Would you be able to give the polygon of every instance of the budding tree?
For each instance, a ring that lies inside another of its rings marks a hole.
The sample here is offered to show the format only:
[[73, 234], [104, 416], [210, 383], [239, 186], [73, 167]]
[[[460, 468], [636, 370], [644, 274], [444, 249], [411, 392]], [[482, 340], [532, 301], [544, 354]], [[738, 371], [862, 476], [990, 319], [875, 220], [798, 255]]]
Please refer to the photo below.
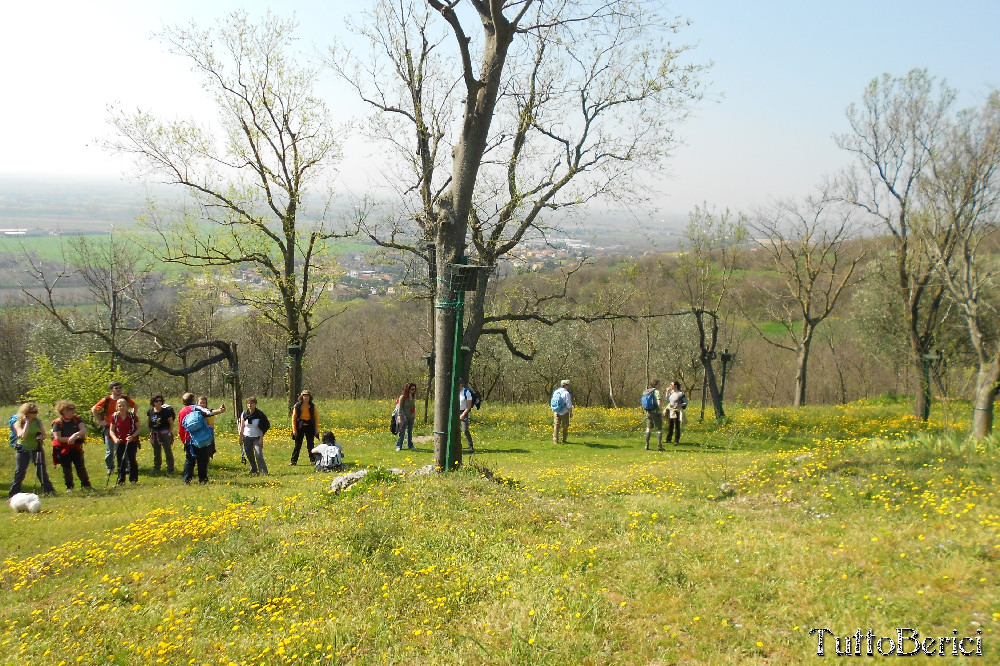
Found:
[[778, 340], [757, 327], [759, 333], [770, 344], [794, 353], [796, 357], [796, 372], [793, 404], [796, 408], [806, 403], [808, 363], [817, 327], [830, 316], [846, 289], [857, 282], [859, 275], [858, 266], [865, 252], [850, 243], [854, 232], [849, 211], [841, 209], [825, 195], [799, 203], [789, 202], [779, 203], [757, 214], [751, 226], [762, 236], [756, 240], [769, 257], [782, 282], [782, 288], [776, 293], [761, 282], [757, 287], [766, 293], [765, 304], [771, 319], [780, 323], [787, 336]]
[[[517, 247], [529, 233], [545, 234], [553, 229], [550, 213], [604, 198], [634, 200], [642, 197], [641, 177], [660, 168], [674, 143], [676, 125], [699, 95], [698, 66], [681, 63], [686, 47], [672, 45], [669, 39], [683, 24], [660, 17], [657, 3], [628, 0], [542, 2], [538, 0], [380, 0], [355, 29], [369, 39], [370, 56], [334, 53], [335, 66], [376, 112], [371, 134], [396, 150], [403, 165], [389, 168], [406, 208], [367, 229], [371, 237], [385, 246], [417, 254], [441, 267], [462, 262], [470, 244], [479, 265], [491, 265]], [[471, 300], [464, 344], [474, 350], [481, 334], [498, 334], [512, 347], [504, 322], [532, 319], [544, 323], [575, 317], [571, 312], [540, 313], [534, 310], [487, 312], [488, 273], [481, 273]], [[435, 309], [435, 431], [445, 432], [452, 375], [452, 343], [456, 322], [449, 309]], [[437, 282], [434, 297], [439, 305], [456, 301], [450, 284]], [[438, 463], [445, 461], [442, 435], [435, 446]], [[452, 444], [453, 460], [461, 460], [457, 438]], [[433, 257], [425, 244], [434, 244]]]
[[306, 195], [324, 186], [324, 170], [339, 160], [339, 149], [324, 102], [313, 93], [319, 70], [300, 64], [292, 50], [295, 24], [268, 15], [259, 23], [253, 23], [244, 12], [235, 12], [214, 28], [202, 29], [194, 25], [168, 29], [161, 35], [173, 52], [186, 58], [203, 78], [205, 90], [214, 96], [218, 111], [218, 135], [193, 121], [164, 121], [142, 111], [115, 114], [110, 121], [118, 133], [109, 147], [133, 156], [152, 178], [181, 188], [196, 204], [185, 211], [150, 211], [149, 224], [163, 241], [153, 248], [161, 260], [193, 267], [244, 270], [244, 279], [224, 282], [224, 287], [234, 299], [253, 307], [284, 334], [291, 358], [288, 388], [289, 405], [300, 392], [302, 359], [315, 328], [330, 315], [327, 287], [337, 275], [327, 242], [337, 235], [324, 215], [305, 215]]
[[957, 115], [932, 151], [927, 177], [921, 180], [920, 188], [926, 214], [922, 219], [921, 236], [925, 249], [957, 306], [966, 325], [976, 366], [973, 406], [972, 434], [978, 440], [991, 434], [995, 400], [1000, 387], [1000, 329], [997, 325], [1000, 303], [1000, 271], [996, 263], [996, 240], [1000, 225], [1000, 91], [994, 90], [981, 109], [969, 109]]

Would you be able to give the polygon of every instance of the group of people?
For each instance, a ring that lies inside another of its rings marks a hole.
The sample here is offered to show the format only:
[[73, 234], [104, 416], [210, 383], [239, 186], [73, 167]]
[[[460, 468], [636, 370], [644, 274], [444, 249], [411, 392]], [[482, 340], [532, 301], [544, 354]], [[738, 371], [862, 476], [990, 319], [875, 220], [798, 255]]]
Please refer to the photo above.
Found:
[[[417, 385], [409, 381], [404, 387], [402, 393], [397, 397], [393, 413], [393, 418], [396, 423], [397, 431], [396, 451], [401, 451], [405, 442], [409, 450], [415, 449], [412, 437], [415, 417]], [[458, 406], [459, 414], [459, 425], [468, 444], [468, 453], [475, 453], [473, 441], [470, 430], [470, 413], [475, 404], [475, 394], [464, 378], [459, 378]]]
[[[40, 420], [38, 405], [33, 402], [25, 402], [9, 420], [11, 446], [15, 451], [14, 477], [9, 492], [9, 498], [20, 492], [29, 467], [34, 466], [43, 493], [47, 495], [56, 492], [48, 476], [44, 442], [51, 437], [53, 464], [62, 466], [67, 493], [75, 489], [74, 470], [82, 488], [92, 487], [83, 456], [88, 427], [76, 413], [77, 406], [69, 400], [61, 400], [54, 406], [58, 416], [47, 430]], [[160, 474], [165, 463], [166, 473], [172, 475], [176, 469], [173, 448], [175, 428], [184, 450], [183, 483], [191, 483], [196, 469], [200, 483], [207, 483], [209, 462], [215, 452], [214, 417], [227, 411], [224, 404], [215, 409], [209, 408], [207, 397], [186, 393], [182, 397], [182, 406], [177, 413], [159, 393], [151, 396], [146, 414], [150, 444], [153, 450], [153, 474]], [[117, 470], [117, 484], [137, 483], [139, 474], [137, 454], [142, 445], [135, 401], [123, 393], [121, 382], [114, 381], [109, 384], [109, 393], [91, 408], [93, 419], [101, 430], [105, 444], [104, 461], [109, 479]], [[332, 432], [325, 433], [320, 444], [313, 446], [318, 430], [318, 413], [308, 390], [303, 390], [292, 411], [292, 435], [294, 446], [290, 465], [296, 465], [304, 439], [311, 460], [320, 469], [334, 469], [342, 466], [342, 449]], [[247, 397], [245, 410], [237, 417], [239, 442], [243, 459], [249, 463], [251, 475], [268, 474], [263, 441], [270, 424], [268, 417], [259, 407], [256, 397]]]

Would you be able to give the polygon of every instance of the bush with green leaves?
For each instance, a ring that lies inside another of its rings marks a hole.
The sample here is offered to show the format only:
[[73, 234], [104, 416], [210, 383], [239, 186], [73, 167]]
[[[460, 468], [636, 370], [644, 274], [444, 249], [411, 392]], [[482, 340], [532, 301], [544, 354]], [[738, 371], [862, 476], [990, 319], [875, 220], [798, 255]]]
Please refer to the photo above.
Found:
[[90, 410], [91, 406], [108, 394], [108, 385], [113, 380], [121, 381], [127, 391], [134, 379], [122, 369], [113, 367], [106, 359], [92, 353], [77, 359], [68, 361], [60, 367], [51, 358], [44, 354], [35, 354], [28, 374], [30, 389], [25, 399], [38, 403], [41, 409], [52, 408], [59, 400], [68, 399], [78, 406], [78, 414], [91, 428], [95, 427]]

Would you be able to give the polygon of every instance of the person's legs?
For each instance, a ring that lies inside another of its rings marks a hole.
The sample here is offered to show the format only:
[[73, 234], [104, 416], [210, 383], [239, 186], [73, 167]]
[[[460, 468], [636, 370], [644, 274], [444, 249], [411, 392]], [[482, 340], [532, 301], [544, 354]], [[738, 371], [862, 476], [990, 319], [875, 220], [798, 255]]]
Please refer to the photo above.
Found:
[[104, 462], [109, 475], [115, 471], [116, 447], [110, 436], [109, 428], [104, 428], [104, 439], [106, 447], [105, 459]]
[[196, 449], [196, 454], [198, 470], [199, 483], [203, 484], [208, 482], [208, 469], [210, 454], [208, 447], [204, 447]]
[[195, 456], [194, 447], [190, 444], [184, 444], [183, 448], [185, 455], [185, 462], [182, 474], [182, 481], [185, 483], [190, 483], [193, 477], [195, 461]]
[[460, 419], [460, 423], [464, 434], [469, 446], [469, 451], [472, 452], [474, 451], [473, 440], [471, 436], [470, 429], [470, 420], [468, 416], [466, 418]]
[[560, 417], [557, 413], [553, 412], [553, 442], [558, 444], [559, 440]]
[[28, 451], [17, 451], [15, 454], [15, 467], [13, 480], [9, 492], [8, 498], [20, 492], [22, 484], [32, 460], [32, 453]]
[[137, 460], [138, 442], [131, 442], [127, 444], [126, 452], [128, 465], [129, 469], [129, 479], [131, 483], [137, 483], [138, 479], [138, 464]]
[[162, 459], [160, 435], [157, 431], [151, 431], [149, 435], [150, 437], [150, 441], [154, 456], [154, 462], [152, 471], [155, 475], [161, 473]]
[[127, 447], [126, 443], [122, 442], [116, 445], [116, 456], [118, 473], [117, 476], [117, 483], [120, 485], [125, 483], [127, 468], [127, 461], [126, 459]]
[[46, 494], [55, 493], [55, 489], [51, 482], [47, 473], [47, 470], [44, 450], [40, 448], [35, 451], [33, 456], [35, 464], [37, 478], [42, 487], [43, 493]]
[[62, 468], [65, 486], [68, 491], [74, 489], [73, 469], [74, 455], [76, 452], [70, 453], [60, 453], [59, 458], [59, 463]]
[[558, 415], [557, 420], [557, 434], [561, 428], [562, 436], [562, 442], [566, 444], [568, 431], [569, 421], [569, 413], [567, 412], [566, 414]]
[[158, 440], [162, 448], [166, 464], [167, 473], [173, 475], [175, 466], [172, 449], [172, 445], [174, 437], [172, 432], [158, 433]]
[[404, 425], [406, 430], [407, 436], [407, 443], [409, 449], [414, 449], [412, 434], [414, 425], [415, 418], [413, 415], [409, 415], [404, 418]]
[[71, 458], [82, 488], [92, 488], [89, 478], [89, 476], [85, 467], [83, 449], [72, 452]]
[[[256, 457], [257, 463], [257, 467], [260, 473], [264, 475], [268, 475], [268, 471], [263, 452], [263, 437], [256, 438], [256, 441], [253, 446], [253, 456]], [[247, 457], [250, 457], [249, 453]]]
[[254, 453], [255, 442], [261, 438], [243, 436], [243, 450], [244, 456], [249, 463], [250, 469], [250, 474], [258, 474], [258, 469], [257, 462]]
[[398, 427], [397, 431], [397, 435], [396, 450], [398, 451], [402, 450], [402, 447], [405, 435], [405, 418], [404, 421], [404, 425]]
[[315, 446], [316, 429], [314, 424], [307, 429], [305, 435], [310, 463], [315, 463], [319, 458], [318, 454], [313, 454], [312, 451]]
[[291, 458], [291, 464], [296, 465], [299, 456], [303, 438], [305, 433], [301, 428], [297, 433], [294, 438], [294, 446]]

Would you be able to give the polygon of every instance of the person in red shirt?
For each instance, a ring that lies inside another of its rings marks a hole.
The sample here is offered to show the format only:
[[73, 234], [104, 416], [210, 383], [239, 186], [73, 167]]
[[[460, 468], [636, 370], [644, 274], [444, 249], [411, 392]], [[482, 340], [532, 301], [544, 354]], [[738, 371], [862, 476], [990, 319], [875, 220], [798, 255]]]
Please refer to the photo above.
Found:
[[87, 428], [80, 417], [76, 415], [76, 405], [68, 400], [61, 400], [54, 406], [61, 417], [54, 420], [51, 427], [54, 462], [62, 466], [67, 493], [74, 489], [73, 468], [75, 467], [82, 488], [92, 488], [84, 462], [83, 445]]
[[117, 409], [113, 415], [109, 427], [109, 434], [116, 446], [116, 455], [118, 471], [117, 484], [124, 485], [127, 471], [131, 483], [137, 483], [138, 479], [137, 451], [140, 445], [139, 438], [139, 422], [134, 412], [129, 410], [128, 401], [124, 398], [120, 398], [117, 403]]
[[110, 394], [96, 403], [91, 409], [91, 413], [98, 427], [102, 428], [106, 447], [105, 456], [105, 464], [109, 475], [115, 471], [115, 445], [109, 434], [109, 424], [117, 408], [117, 401], [124, 397], [128, 404], [130, 410], [135, 410], [135, 402], [127, 396], [123, 396], [121, 381], [111, 381], [109, 385]]

